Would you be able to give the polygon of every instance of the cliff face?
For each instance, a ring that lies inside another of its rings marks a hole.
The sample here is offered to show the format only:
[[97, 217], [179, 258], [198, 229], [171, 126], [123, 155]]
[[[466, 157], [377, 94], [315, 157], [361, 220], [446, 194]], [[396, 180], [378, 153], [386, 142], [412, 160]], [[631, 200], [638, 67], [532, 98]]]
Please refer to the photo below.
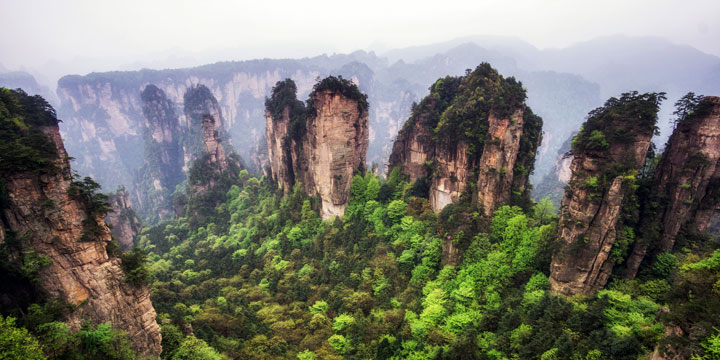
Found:
[[179, 123], [174, 104], [167, 98], [164, 92], [154, 85], [149, 85], [142, 91], [143, 111], [145, 120], [143, 133], [144, 143], [144, 165], [138, 172], [135, 182], [134, 201], [141, 215], [146, 218], [156, 217], [161, 219], [171, 216], [171, 195], [177, 185], [183, 181], [185, 177], [183, 170], [184, 164], [184, 152], [181, 144], [181, 140], [184, 130]]
[[296, 98], [296, 88], [291, 79], [277, 84], [273, 91], [273, 95], [266, 103], [267, 126], [266, 135], [270, 163], [271, 175], [287, 193], [296, 182], [301, 182], [306, 193], [312, 196], [319, 196], [321, 203], [320, 215], [326, 219], [343, 215], [347, 204], [352, 177], [355, 172], [363, 169], [369, 140], [367, 100], [354, 84], [341, 78], [329, 77], [316, 84], [310, 96], [307, 110]]
[[293, 168], [292, 153], [290, 150], [294, 147], [292, 141], [287, 135], [290, 122], [290, 109], [286, 107], [282, 112], [282, 116], [275, 119], [269, 111], [266, 111], [266, 140], [268, 152], [269, 168], [269, 173], [265, 176], [271, 176], [277, 183], [280, 188], [287, 194], [291, 191], [295, 178]]
[[672, 251], [676, 237], [683, 226], [688, 226], [690, 231], [705, 232], [710, 223], [712, 213], [720, 208], [719, 188], [720, 182], [720, 97], [705, 97], [695, 106], [692, 114], [687, 114], [679, 119], [676, 128], [669, 139], [664, 153], [657, 166], [651, 190], [655, 201], [658, 205], [658, 209], [648, 209], [644, 215], [644, 228], [653, 230], [647, 231], [642, 241], [637, 242], [627, 262], [627, 277], [634, 278], [649, 248], [653, 249], [655, 253]]
[[431, 88], [431, 92], [414, 110], [413, 114], [398, 135], [390, 159], [390, 169], [400, 167], [413, 181], [426, 177], [430, 179], [429, 200], [434, 211], [439, 212], [446, 206], [457, 202], [465, 191], [476, 185], [476, 193], [472, 196], [483, 209], [484, 215], [490, 216], [499, 205], [519, 202], [526, 197], [528, 176], [532, 172], [535, 153], [540, 143], [542, 122], [524, 103], [525, 95], [521, 85], [511, 78], [505, 79], [487, 64], [483, 64], [463, 77], [449, 77], [438, 80]]
[[623, 212], [624, 200], [633, 195], [635, 175], [644, 164], [657, 118], [657, 109], [663, 96], [656, 94], [633, 94], [624, 94], [620, 99], [610, 98], [604, 107], [594, 110], [580, 132], [573, 141], [573, 158], [571, 166], [572, 175], [562, 203], [558, 229], [559, 248], [552, 256], [550, 283], [552, 292], [568, 295], [592, 293], [605, 286], [617, 258], [610, 256], [618, 234], [623, 230], [620, 221]]
[[361, 109], [358, 105], [358, 101], [344, 96], [340, 93], [329, 90], [315, 91], [312, 97], [314, 110], [317, 114], [308, 118], [306, 124], [307, 133], [303, 140], [303, 156], [308, 166], [301, 179], [308, 194], [319, 196], [322, 202], [321, 216], [325, 219], [343, 215], [348, 201], [350, 188], [354, 172], [363, 168], [368, 147], [368, 114], [367, 109]]
[[[52, 111], [52, 119], [39, 124], [30, 124], [38, 120], [29, 116], [24, 119], [28, 127], [11, 129], [7, 123], [2, 123], [3, 132], [32, 133], [37, 149], [47, 155], [43, 157], [29, 158], [19, 154], [4, 153], [0, 155], [2, 166], [0, 176], [5, 188], [1, 217], [6, 239], [10, 233], [15, 240], [7, 243], [11, 249], [9, 262], [31, 253], [49, 260], [49, 264], [39, 269], [35, 275], [37, 279], [35, 283], [49, 299], [59, 298], [77, 307], [66, 318], [73, 329], [78, 329], [86, 319], [94, 323], [112, 322], [113, 326], [126, 332], [130, 338], [136, 350], [145, 355], [158, 356], [161, 351], [161, 340], [160, 329], [155, 320], [156, 315], [149, 298], [149, 287], [131, 285], [126, 282], [119, 258], [108, 256], [106, 246], [111, 240], [111, 234], [103, 219], [102, 211], [95, 210], [94, 197], [82, 190], [83, 186], [92, 186], [92, 182], [76, 183], [72, 181], [67, 155], [62, 142], [57, 124]], [[52, 110], [44, 109], [43, 116], [49, 116]], [[42, 140], [36, 136], [44, 136], [46, 140]]]
[[217, 165], [220, 171], [221, 172], [225, 171], [228, 166], [223, 146], [221, 144], [221, 140], [218, 134], [218, 131], [216, 127], [216, 123], [212, 115], [204, 115], [202, 120], [203, 140], [205, 153], [209, 154], [209, 161]]
[[111, 227], [111, 234], [118, 240], [119, 246], [122, 251], [126, 251], [131, 250], [134, 246], [134, 237], [141, 231], [142, 227], [140, 220], [135, 213], [130, 203], [128, 190], [120, 189], [115, 193], [109, 195], [108, 201], [113, 212], [108, 213], [106, 217], [106, 221]]
[[423, 177], [430, 176], [428, 162], [434, 159], [435, 145], [432, 139], [432, 129], [428, 125], [430, 114], [429, 112], [421, 112], [408, 121], [407, 125], [401, 128], [393, 145], [389, 160], [392, 168], [397, 167], [401, 167], [403, 172], [408, 175], [410, 181], [415, 181]]
[[[470, 181], [469, 176], [471, 169], [473, 160], [468, 155], [468, 145], [462, 141], [458, 141], [454, 150], [447, 149], [440, 145], [434, 152], [434, 157], [435, 167], [429, 192], [429, 198], [431, 207], [435, 212], [439, 212], [447, 205], [457, 202]], [[425, 163], [415, 163], [415, 167], [421, 166]], [[417, 157], [419, 161], [422, 157]]]
[[524, 122], [522, 109], [518, 109], [509, 118], [499, 118], [491, 113], [488, 120], [489, 124], [488, 137], [485, 143], [479, 165], [480, 171], [477, 184], [478, 197], [486, 216], [490, 217], [499, 204], [509, 204], [513, 181], [513, 171], [519, 151]]

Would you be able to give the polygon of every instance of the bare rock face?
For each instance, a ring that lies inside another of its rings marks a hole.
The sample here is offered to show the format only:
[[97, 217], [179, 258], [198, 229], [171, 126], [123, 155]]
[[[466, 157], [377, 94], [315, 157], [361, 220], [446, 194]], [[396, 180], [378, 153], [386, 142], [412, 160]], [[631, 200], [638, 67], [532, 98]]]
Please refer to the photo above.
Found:
[[[161, 332], [155, 319], [156, 313], [149, 299], [150, 291], [148, 287], [126, 284], [120, 258], [107, 256], [106, 246], [111, 240], [110, 231], [101, 215], [92, 215], [89, 220], [85, 200], [72, 195], [69, 162], [56, 124], [39, 128], [56, 146], [57, 158], [53, 161], [58, 171], [49, 172], [23, 171], [1, 175], [8, 191], [8, 203], [4, 206], [2, 219], [6, 228], [21, 238], [21, 251], [32, 251], [51, 260], [50, 264], [40, 269], [37, 274], [37, 285], [52, 298], [58, 297], [75, 306], [75, 310], [67, 316], [67, 321], [73, 329], [79, 329], [86, 319], [94, 323], [112, 322], [113, 326], [126, 332], [133, 344], [134, 349], [144, 356], [158, 356], [161, 352]], [[87, 235], [86, 219], [98, 225], [91, 234]], [[82, 237], [90, 241], [81, 241]]]
[[614, 265], [611, 255], [621, 225], [619, 221], [621, 217], [625, 198], [632, 194], [635, 176], [644, 164], [657, 118], [657, 109], [663, 96], [656, 94], [643, 94], [632, 93], [624, 95], [619, 99], [612, 98], [601, 108], [594, 110], [580, 132], [573, 141], [573, 158], [571, 166], [572, 175], [562, 203], [558, 229], [559, 249], [553, 254], [550, 279], [551, 291], [557, 294], [571, 295], [578, 294], [588, 295], [600, 289], [606, 284]]
[[135, 213], [130, 203], [128, 191], [123, 188], [114, 193], [109, 195], [108, 201], [113, 211], [106, 215], [106, 221], [111, 227], [111, 234], [118, 240], [119, 246], [122, 251], [126, 251], [131, 250], [134, 246], [134, 237], [141, 231], [142, 227], [140, 220]]
[[284, 190], [285, 194], [289, 193], [295, 180], [294, 176], [292, 156], [291, 150], [292, 146], [291, 141], [287, 136], [288, 132], [288, 127], [290, 123], [289, 108], [285, 108], [282, 113], [282, 117], [274, 119], [269, 111], [266, 111], [266, 140], [267, 144], [270, 169], [270, 173], [265, 175], [272, 177], [277, 183], [280, 188]]
[[709, 226], [713, 212], [717, 211], [720, 207], [720, 97], [706, 97], [697, 105], [693, 114], [680, 119], [667, 144], [666, 149], [657, 167], [651, 190], [660, 207], [644, 217], [644, 227], [656, 229], [647, 234], [642, 241], [637, 242], [627, 262], [627, 277], [634, 278], [650, 246], [657, 253], [672, 251], [676, 237], [683, 226], [689, 226], [689, 229], [698, 232], [705, 232]]
[[343, 215], [348, 201], [350, 188], [354, 172], [363, 167], [369, 143], [368, 120], [368, 110], [361, 111], [356, 100], [350, 99], [337, 92], [325, 90], [313, 93], [313, 106], [317, 115], [308, 118], [306, 122], [307, 132], [303, 142], [303, 156], [308, 164], [307, 171], [303, 172], [302, 180], [308, 194], [319, 196], [322, 202], [321, 216], [325, 219]]
[[465, 142], [459, 141], [453, 151], [440, 146], [435, 151], [435, 169], [429, 193], [429, 197], [431, 208], [436, 212], [440, 212], [447, 205], [457, 202], [464, 191], [469, 182], [470, 172], [472, 168], [471, 158], [468, 155], [468, 146]]
[[177, 185], [185, 179], [184, 168], [184, 153], [181, 142], [182, 135], [184, 131], [180, 124], [174, 109], [174, 105], [162, 90], [152, 84], [145, 87], [141, 95], [143, 114], [145, 119], [143, 133], [145, 145], [144, 150], [144, 163], [136, 175], [133, 200], [140, 214], [145, 218], [155, 218], [160, 219], [167, 218], [172, 215], [171, 195]]
[[389, 160], [392, 168], [397, 167], [401, 167], [402, 171], [409, 176], [409, 181], [415, 181], [421, 178], [429, 175], [428, 167], [429, 163], [435, 156], [435, 145], [432, 139], [432, 131], [431, 127], [427, 125], [429, 121], [429, 112], [422, 112], [409, 120], [404, 127], [401, 128], [393, 145]]
[[369, 141], [367, 101], [354, 84], [341, 78], [330, 77], [318, 82], [310, 96], [309, 108], [305, 109], [295, 96], [296, 90], [294, 83], [289, 79], [278, 83], [273, 91], [273, 95], [266, 103], [266, 117], [267, 121], [266, 136], [271, 176], [287, 194], [297, 182], [302, 183], [306, 194], [313, 196], [318, 196], [321, 201], [320, 214], [325, 219], [343, 215], [347, 204], [352, 178], [355, 172], [363, 169]]
[[524, 103], [525, 92], [513, 78], [505, 79], [488, 64], [482, 64], [463, 77], [439, 79], [431, 88], [431, 92], [414, 110], [412, 115], [400, 131], [394, 144], [389, 163], [390, 169], [399, 168], [413, 181], [425, 178], [430, 182], [429, 199], [432, 209], [439, 213], [448, 205], [460, 201], [461, 195], [473, 185], [478, 185], [474, 196], [488, 218], [499, 205], [511, 204], [513, 193], [517, 193], [519, 198], [527, 196], [528, 175], [532, 172], [535, 153], [540, 143], [542, 122]]
[[209, 160], [217, 165], [221, 172], [228, 168], [227, 162], [223, 146], [221, 144], [221, 140], [216, 129], [215, 121], [212, 115], [204, 115], [202, 120], [203, 138], [205, 152], [210, 155]]
[[513, 181], [513, 171], [519, 151], [524, 122], [522, 109], [518, 109], [508, 118], [499, 118], [491, 113], [488, 120], [489, 124], [488, 136], [485, 143], [479, 166], [481, 172], [479, 176], [477, 185], [478, 197], [486, 216], [491, 216], [499, 204], [509, 204]]

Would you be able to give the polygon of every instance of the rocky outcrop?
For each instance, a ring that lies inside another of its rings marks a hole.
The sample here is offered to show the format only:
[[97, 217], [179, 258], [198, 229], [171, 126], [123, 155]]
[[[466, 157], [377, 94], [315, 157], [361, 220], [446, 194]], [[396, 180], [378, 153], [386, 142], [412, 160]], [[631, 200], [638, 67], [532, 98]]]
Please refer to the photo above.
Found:
[[573, 141], [573, 158], [571, 166], [572, 176], [562, 202], [558, 231], [559, 249], [552, 255], [550, 283], [552, 293], [568, 295], [593, 293], [605, 285], [616, 261], [622, 260], [610, 255], [622, 226], [621, 219], [625, 200], [633, 194], [635, 177], [644, 164], [656, 123], [659, 103], [663, 97], [658, 94], [647, 94], [627, 93], [619, 99], [612, 98], [602, 107], [591, 112], [581, 131]]
[[367, 107], [359, 106], [358, 100], [346, 97], [341, 92], [319, 88], [311, 94], [313, 111], [317, 114], [306, 119], [307, 133], [303, 140], [303, 156], [308, 166], [301, 179], [309, 195], [319, 195], [321, 202], [321, 216], [325, 219], [343, 215], [347, 204], [352, 178], [355, 172], [364, 169], [369, 140]]
[[295, 181], [293, 165], [293, 157], [291, 149], [295, 146], [294, 142], [288, 135], [288, 127], [290, 123], [290, 108], [287, 107], [282, 110], [281, 116], [274, 118], [270, 112], [266, 110], [266, 137], [269, 165], [269, 171], [266, 175], [272, 178], [284, 192], [286, 195], [290, 192]]
[[[26, 130], [49, 139], [46, 146], [37, 137], [34, 143], [45, 156], [36, 158], [18, 157], [14, 154], [1, 153], [3, 168], [0, 174], [6, 193], [1, 208], [2, 226], [6, 234], [12, 234], [15, 239], [10, 247], [10, 259], [4, 260], [12, 262], [30, 254], [49, 261], [34, 274], [37, 279], [33, 282], [46, 296], [46, 300], [58, 298], [74, 306], [74, 310], [65, 316], [72, 329], [79, 329], [86, 320], [95, 323], [111, 322], [113, 326], [127, 333], [135, 349], [145, 356], [159, 356], [161, 349], [161, 331], [155, 320], [156, 314], [149, 298], [150, 292], [147, 286], [130, 285], [126, 282], [120, 259], [108, 254], [105, 247], [111, 240], [111, 234], [103, 218], [104, 214], [98, 198], [93, 193], [96, 184], [89, 180], [73, 182], [68, 160], [53, 111], [46, 109], [34, 109], [33, 117], [25, 117]], [[37, 114], [53, 118], [37, 125]], [[3, 132], [16, 130], [3, 128]]]
[[[522, 109], [518, 109], [508, 118], [499, 118], [491, 113], [488, 120], [489, 128], [479, 165], [479, 174], [477, 184], [478, 198], [486, 217], [490, 217], [499, 204], [506, 204], [510, 202], [515, 164], [519, 151], [524, 122]], [[528, 178], [525, 178], [522, 188], [523, 190]]]
[[134, 246], [134, 240], [136, 235], [142, 230], [142, 226], [140, 220], [131, 206], [129, 199], [129, 192], [122, 187], [114, 193], [109, 195], [108, 200], [112, 211], [107, 214], [106, 221], [111, 228], [111, 235], [116, 238], [119, 246], [122, 251], [126, 251], [131, 250]]
[[360, 92], [355, 84], [340, 77], [336, 78], [331, 76], [316, 84], [310, 96], [307, 109], [303, 109], [295, 96], [295, 86], [290, 79], [278, 83], [274, 89], [273, 95], [266, 103], [267, 125], [266, 133], [272, 176], [286, 192], [296, 183], [302, 183], [306, 193], [320, 198], [321, 203], [320, 214], [325, 219], [343, 215], [347, 204], [352, 178], [355, 172], [363, 170], [365, 166], [365, 157], [368, 147], [368, 109], [366, 96]]
[[145, 119], [143, 132], [144, 144], [144, 164], [137, 174], [134, 186], [134, 200], [139, 212], [146, 220], [158, 220], [167, 218], [171, 216], [171, 195], [177, 185], [185, 179], [184, 168], [184, 152], [181, 143], [185, 130], [180, 124], [175, 111], [175, 106], [161, 89], [152, 84], [145, 87], [141, 95], [143, 106], [143, 114]]
[[209, 161], [217, 165], [218, 169], [222, 172], [226, 170], [228, 166], [223, 146], [221, 144], [221, 140], [218, 134], [214, 117], [207, 114], [203, 116], [202, 125], [204, 149], [209, 156]]
[[672, 251], [677, 236], [683, 226], [688, 226], [690, 231], [705, 232], [710, 224], [712, 214], [720, 208], [720, 97], [706, 97], [694, 106], [691, 114], [681, 115], [658, 164], [650, 190], [656, 207], [648, 207], [643, 215], [643, 237], [636, 244], [631, 255], [627, 261], [627, 277], [634, 278], [649, 249], [657, 253]]
[[459, 201], [462, 194], [472, 187], [477, 190], [471, 197], [476, 199], [484, 214], [489, 217], [498, 206], [515, 202], [528, 196], [528, 176], [532, 172], [535, 154], [541, 138], [542, 119], [534, 115], [524, 103], [525, 94], [520, 84], [511, 78], [505, 79], [487, 64], [482, 64], [464, 77], [449, 77], [438, 80], [431, 88], [431, 92], [414, 110], [412, 115], [398, 135], [390, 159], [390, 169], [399, 168], [413, 181], [424, 179], [430, 181], [429, 198], [432, 209], [438, 213], [448, 205]]
[[537, 202], [546, 197], [550, 199], [556, 208], [560, 207], [562, 198], [564, 194], [565, 187], [570, 180], [572, 174], [570, 167], [573, 157], [571, 153], [571, 140], [577, 135], [577, 131], [565, 141], [556, 155], [555, 166], [554, 170], [547, 173], [540, 182], [534, 186], [532, 196]]

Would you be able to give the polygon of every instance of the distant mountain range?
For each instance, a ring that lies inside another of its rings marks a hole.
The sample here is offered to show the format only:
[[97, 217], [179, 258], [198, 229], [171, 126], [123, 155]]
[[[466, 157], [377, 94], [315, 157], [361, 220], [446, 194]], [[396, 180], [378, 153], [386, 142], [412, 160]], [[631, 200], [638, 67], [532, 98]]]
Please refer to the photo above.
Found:
[[[661, 145], [669, 132], [672, 104], [688, 91], [709, 95], [720, 95], [720, 58], [685, 45], [679, 45], [659, 38], [616, 36], [598, 38], [560, 49], [539, 49], [517, 38], [477, 36], [454, 39], [446, 42], [391, 50], [378, 54], [366, 51], [299, 59], [224, 62], [192, 68], [156, 71], [150, 70], [101, 73], [64, 77], [58, 82], [59, 118], [67, 120], [61, 125], [70, 154], [78, 159], [77, 169], [82, 173], [91, 174], [110, 190], [119, 185], [133, 186], [121, 177], [105, 177], [98, 164], [131, 174], [141, 162], [142, 149], [120, 150], [127, 144], [141, 144], [141, 133], [131, 130], [143, 121], [137, 100], [145, 85], [152, 83], [164, 88], [170, 98], [180, 105], [183, 88], [200, 83], [207, 85], [221, 104], [235, 146], [244, 158], [252, 159], [260, 147], [265, 124], [263, 102], [275, 82], [286, 77], [296, 79], [301, 99], [308, 93], [315, 77], [335, 74], [354, 79], [370, 99], [370, 146], [367, 163], [377, 163], [384, 167], [395, 135], [409, 116], [412, 103], [427, 95], [429, 86], [438, 78], [449, 75], [458, 76], [482, 62], [488, 62], [506, 76], [515, 76], [528, 89], [528, 103], [545, 121], [543, 142], [538, 154], [535, 173], [530, 181], [536, 182], [554, 167], [555, 155], [560, 146], [582, 122], [589, 111], [600, 105], [609, 97], [633, 90], [667, 92], [668, 98], [660, 113], [660, 127], [664, 136], [654, 140]], [[30, 93], [44, 93], [30, 75], [17, 73], [0, 74], [0, 86], [21, 87]], [[105, 90], [106, 97], [97, 96]], [[45, 95], [53, 102], [53, 96]]]

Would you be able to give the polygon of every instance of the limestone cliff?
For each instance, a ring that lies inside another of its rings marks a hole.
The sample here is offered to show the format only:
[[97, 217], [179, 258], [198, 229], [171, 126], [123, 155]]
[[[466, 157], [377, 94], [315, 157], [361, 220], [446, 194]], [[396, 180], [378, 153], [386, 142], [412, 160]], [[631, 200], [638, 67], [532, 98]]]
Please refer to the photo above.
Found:
[[555, 165], [554, 170], [547, 173], [542, 179], [539, 184], [535, 184], [532, 195], [535, 200], [539, 201], [547, 196], [556, 208], [560, 207], [561, 201], [565, 191], [565, 187], [570, 180], [571, 174], [570, 167], [573, 158], [570, 152], [571, 148], [571, 140], [578, 134], [575, 132], [563, 143], [556, 156]]
[[624, 209], [624, 200], [631, 200], [634, 190], [634, 183], [639, 171], [644, 165], [657, 119], [657, 113], [663, 94], [648, 94], [626, 93], [622, 97], [609, 99], [604, 106], [591, 112], [581, 131], [573, 140], [572, 151], [574, 156], [571, 166], [572, 175], [562, 203], [557, 235], [559, 246], [552, 257], [550, 283], [552, 292], [568, 295], [593, 293], [605, 285], [616, 261], [620, 261], [622, 251], [613, 248], [617, 238], [624, 233], [621, 221]]
[[340, 77], [336, 78], [331, 76], [317, 83], [310, 95], [307, 109], [302, 108], [295, 96], [295, 86], [290, 79], [278, 83], [274, 89], [272, 97], [266, 102], [267, 126], [266, 135], [272, 176], [286, 192], [297, 182], [302, 183], [305, 191], [312, 196], [319, 196], [321, 203], [320, 210], [321, 216], [325, 219], [343, 215], [348, 199], [353, 173], [364, 169], [368, 143], [368, 109], [366, 97], [353, 83]]
[[[74, 310], [65, 316], [72, 329], [78, 329], [86, 319], [93, 323], [112, 322], [113, 326], [126, 332], [131, 340], [135, 349], [145, 356], [159, 356], [161, 349], [160, 329], [155, 320], [156, 314], [149, 298], [149, 287], [127, 284], [120, 259], [108, 254], [105, 247], [111, 240], [111, 233], [103, 219], [105, 210], [103, 198], [94, 192], [98, 186], [91, 179], [74, 182], [53, 109], [42, 100], [0, 88], [3, 109], [8, 109], [13, 120], [0, 115], [0, 180], [3, 191], [0, 216], [4, 235], [4, 266], [31, 256], [48, 261], [33, 274], [35, 284], [45, 300], [58, 298], [74, 306]], [[12, 153], [3, 147], [8, 145], [20, 151]], [[16, 289], [9, 286], [3, 288], [2, 293]]]
[[683, 226], [688, 226], [690, 231], [701, 232], [706, 231], [710, 223], [712, 213], [720, 208], [720, 97], [704, 97], [684, 113], [680, 114], [676, 127], [668, 141], [666, 148], [657, 166], [654, 179], [650, 189], [655, 207], [648, 207], [643, 215], [643, 236], [636, 244], [631, 255], [627, 261], [627, 277], [634, 278], [649, 248], [656, 253], [672, 251], [676, 237]]
[[184, 214], [192, 218], [191, 222], [204, 221], [205, 217], [213, 211], [215, 207], [225, 201], [225, 195], [231, 186], [237, 182], [240, 170], [245, 166], [237, 153], [231, 152], [227, 155], [214, 118], [209, 112], [204, 112], [200, 126], [194, 125], [199, 128], [202, 134], [200, 141], [202, 150], [197, 158], [193, 161], [188, 173], [188, 185], [186, 189], [187, 197], [187, 205], [184, 209]]
[[131, 250], [134, 246], [134, 237], [141, 231], [142, 227], [140, 220], [131, 206], [129, 198], [129, 192], [122, 187], [114, 193], [109, 195], [108, 201], [112, 210], [106, 217], [106, 221], [111, 227], [111, 235], [116, 238], [119, 246], [122, 251], [126, 251]]
[[409, 176], [411, 181], [429, 181], [430, 187], [428, 196], [433, 210], [439, 212], [448, 205], [459, 201], [462, 194], [472, 188], [474, 192], [471, 197], [476, 199], [486, 216], [490, 216], [497, 207], [503, 204], [528, 202], [528, 176], [532, 172], [535, 154], [541, 138], [542, 119], [534, 115], [524, 103], [525, 93], [520, 83], [511, 78], [504, 78], [488, 64], [484, 63], [462, 77], [447, 77], [439, 80], [430, 88], [431, 93], [415, 107], [412, 115], [398, 135], [390, 159], [390, 169], [399, 167]]
[[143, 132], [144, 144], [144, 163], [137, 173], [134, 186], [134, 202], [139, 212], [144, 218], [152, 221], [167, 218], [171, 215], [171, 195], [177, 185], [181, 183], [185, 178], [183, 170], [185, 158], [182, 146], [182, 141], [185, 130], [179, 123], [174, 104], [169, 100], [164, 92], [156, 86], [151, 84], [145, 87], [141, 95], [143, 104], [144, 126]]

